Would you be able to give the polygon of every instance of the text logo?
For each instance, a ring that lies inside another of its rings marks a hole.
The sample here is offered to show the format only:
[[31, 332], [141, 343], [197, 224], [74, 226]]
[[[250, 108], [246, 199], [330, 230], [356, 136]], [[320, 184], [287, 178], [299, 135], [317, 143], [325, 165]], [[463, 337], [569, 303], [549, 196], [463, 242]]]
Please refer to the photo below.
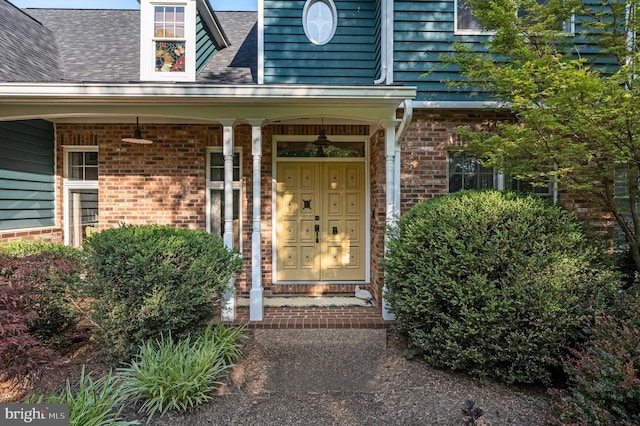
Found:
[[9, 426], [14, 425], [58, 426], [69, 426], [69, 407], [65, 404], [0, 404], [0, 424]]

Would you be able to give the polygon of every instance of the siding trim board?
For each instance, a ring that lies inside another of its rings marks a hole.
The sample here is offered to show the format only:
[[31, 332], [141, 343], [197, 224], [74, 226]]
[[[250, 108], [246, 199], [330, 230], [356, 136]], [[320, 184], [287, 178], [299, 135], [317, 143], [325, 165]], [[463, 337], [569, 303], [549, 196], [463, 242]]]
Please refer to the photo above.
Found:
[[52, 124], [43, 120], [29, 120], [26, 121], [0, 122], [0, 145], [3, 151], [3, 157], [0, 161], [0, 230], [6, 230], [45, 227], [55, 225], [55, 170], [54, 147], [54, 129]]

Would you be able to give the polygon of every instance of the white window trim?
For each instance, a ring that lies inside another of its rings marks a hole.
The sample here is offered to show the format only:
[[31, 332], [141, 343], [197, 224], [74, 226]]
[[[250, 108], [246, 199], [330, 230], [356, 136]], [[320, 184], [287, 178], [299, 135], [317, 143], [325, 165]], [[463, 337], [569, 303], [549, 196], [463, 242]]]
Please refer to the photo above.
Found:
[[478, 35], [493, 35], [496, 33], [492, 31], [487, 31], [471, 29], [462, 29], [458, 28], [458, 4], [459, 0], [454, 0], [454, 35], [467, 35], [471, 36]]
[[[168, 0], [160, 1], [142, 0], [140, 7], [140, 81], [180, 81], [191, 82], [195, 81], [196, 73], [196, 1], [192, 0]], [[158, 6], [185, 7], [185, 72], [155, 72], [154, 7]]]
[[63, 180], [63, 230], [64, 244], [69, 245], [71, 241], [70, 239], [69, 226], [71, 218], [71, 213], [69, 209], [69, 203], [71, 191], [79, 189], [92, 189], [99, 190], [99, 180], [77, 180], [69, 179], [71, 165], [69, 161], [69, 154], [73, 152], [97, 152], [99, 151], [97, 146], [67, 146], [63, 148], [63, 171], [64, 175]]
[[[206, 232], [211, 232], [211, 190], [217, 190], [224, 191], [224, 181], [211, 181], [211, 153], [223, 153], [223, 147], [207, 147], [206, 150]], [[233, 180], [232, 187], [234, 191], [239, 191], [239, 202], [238, 209], [239, 223], [238, 230], [239, 234], [238, 238], [239, 244], [238, 251], [242, 253], [243, 243], [242, 233], [243, 225], [243, 196], [242, 185], [243, 173], [242, 169], [243, 161], [242, 147], [234, 147], [234, 154], [239, 153], [239, 180]]]
[[[337, 9], [333, 1], [334, 0], [307, 0], [304, 6], [302, 16], [303, 27], [305, 34], [307, 38], [312, 44], [320, 46], [328, 44], [333, 38], [335, 34], [337, 28], [338, 16]], [[326, 40], [322, 41], [314, 39], [309, 32], [307, 20], [308, 10], [316, 3], [324, 3], [330, 9], [332, 16], [332, 28], [330, 34]]]

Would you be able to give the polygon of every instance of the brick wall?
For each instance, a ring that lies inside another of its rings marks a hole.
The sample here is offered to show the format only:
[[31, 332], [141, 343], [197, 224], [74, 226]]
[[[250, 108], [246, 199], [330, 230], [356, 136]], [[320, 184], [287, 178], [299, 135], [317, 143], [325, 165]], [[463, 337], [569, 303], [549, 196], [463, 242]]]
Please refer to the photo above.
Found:
[[7, 242], [22, 240], [40, 240], [57, 244], [63, 244], [63, 235], [61, 227], [47, 227], [45, 228], [41, 228], [25, 229], [4, 231], [0, 232], [0, 241]]
[[384, 284], [381, 262], [384, 257], [384, 236], [386, 225], [386, 167], [385, 144], [385, 132], [382, 130], [372, 136], [371, 140], [370, 159], [370, 176], [371, 196], [370, 200], [371, 208], [371, 230], [370, 234], [371, 254], [371, 291], [375, 298], [379, 307], [381, 303], [382, 288]]
[[[412, 122], [402, 143], [401, 190], [402, 195], [401, 212], [404, 213], [417, 203], [447, 193], [447, 148], [462, 144], [455, 131], [456, 127], [467, 125], [479, 130], [494, 128], [497, 122], [513, 120], [512, 116], [507, 111], [477, 110], [419, 110], [414, 113]], [[610, 217], [601, 207], [586, 201], [575, 194], [560, 191], [559, 203], [575, 213], [580, 219], [586, 221], [592, 231], [608, 237], [612, 232], [612, 222]]]

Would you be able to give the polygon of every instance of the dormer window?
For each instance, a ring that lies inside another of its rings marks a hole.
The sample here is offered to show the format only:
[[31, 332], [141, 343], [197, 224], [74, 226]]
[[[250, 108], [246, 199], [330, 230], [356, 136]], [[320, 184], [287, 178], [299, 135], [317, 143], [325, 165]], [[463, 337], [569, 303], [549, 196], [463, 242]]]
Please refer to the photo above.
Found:
[[141, 20], [140, 77], [142, 81], [183, 81], [194, 82], [196, 75], [196, 0], [141, 0]]
[[185, 72], [185, 7], [163, 6], [154, 6], [154, 32], [155, 54], [155, 72]]

